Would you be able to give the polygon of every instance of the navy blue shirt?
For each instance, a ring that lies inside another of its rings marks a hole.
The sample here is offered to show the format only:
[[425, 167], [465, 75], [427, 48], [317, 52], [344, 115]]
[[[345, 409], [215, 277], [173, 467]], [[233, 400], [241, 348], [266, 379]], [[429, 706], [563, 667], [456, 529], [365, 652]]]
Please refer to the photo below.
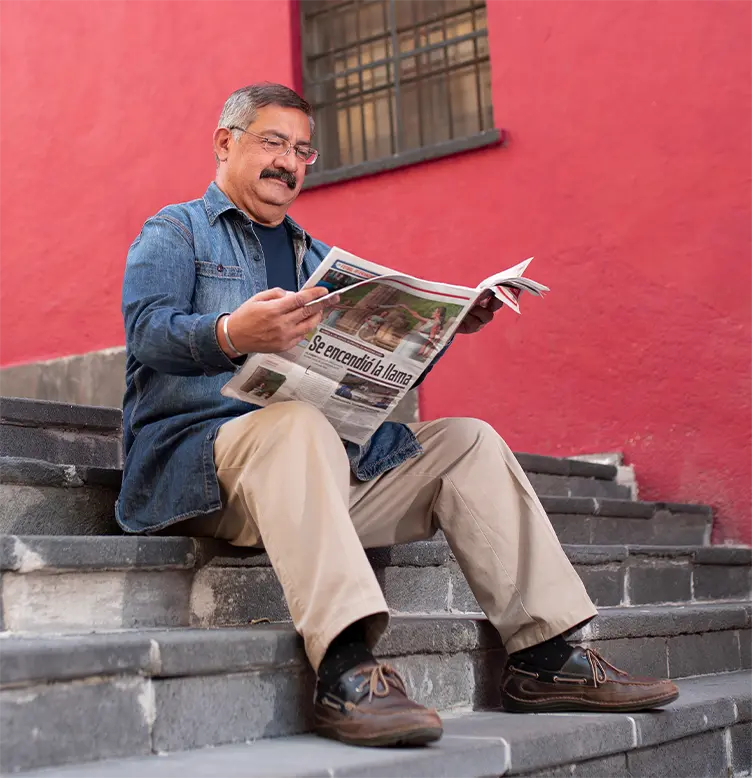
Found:
[[284, 221], [275, 227], [264, 226], [253, 222], [253, 229], [261, 244], [264, 257], [267, 279], [267, 289], [278, 287], [288, 291], [298, 292], [295, 251], [292, 236]]

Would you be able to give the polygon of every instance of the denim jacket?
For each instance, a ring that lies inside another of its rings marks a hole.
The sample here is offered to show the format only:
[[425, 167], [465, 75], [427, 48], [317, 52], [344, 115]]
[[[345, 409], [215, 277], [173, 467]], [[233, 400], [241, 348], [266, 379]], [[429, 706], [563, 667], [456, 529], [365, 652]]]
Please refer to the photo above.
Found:
[[[220, 390], [238, 366], [221, 351], [216, 335], [217, 319], [267, 287], [263, 252], [247, 215], [234, 206], [214, 182], [201, 199], [166, 207], [147, 221], [128, 252], [123, 288], [123, 312], [126, 335], [126, 386], [123, 411], [125, 461], [122, 486], [116, 509], [116, 520], [126, 532], [152, 532], [188, 518], [217, 511], [222, 505], [213, 456], [214, 437], [222, 423], [259, 408], [221, 395]], [[407, 425], [385, 422], [364, 447], [346, 443], [352, 471], [358, 480], [368, 480], [421, 453], [420, 445]], [[285, 217], [294, 237], [299, 287], [303, 285], [328, 252], [328, 246], [312, 238], [289, 217]], [[280, 482], [268, 488], [288, 488]]]

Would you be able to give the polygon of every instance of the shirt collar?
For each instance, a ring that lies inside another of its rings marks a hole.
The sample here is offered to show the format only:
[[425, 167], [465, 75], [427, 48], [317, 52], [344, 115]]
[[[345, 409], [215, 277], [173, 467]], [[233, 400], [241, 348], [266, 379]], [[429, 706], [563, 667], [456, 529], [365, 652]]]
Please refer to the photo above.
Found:
[[[219, 187], [214, 180], [208, 187], [203, 199], [210, 225], [214, 225], [219, 216], [231, 210], [235, 211], [243, 215], [248, 220], [248, 216], [242, 210], [238, 209]], [[284, 221], [290, 228], [294, 236], [302, 239], [305, 241], [307, 249], [311, 248], [312, 239], [310, 235], [288, 215], [286, 215]]]

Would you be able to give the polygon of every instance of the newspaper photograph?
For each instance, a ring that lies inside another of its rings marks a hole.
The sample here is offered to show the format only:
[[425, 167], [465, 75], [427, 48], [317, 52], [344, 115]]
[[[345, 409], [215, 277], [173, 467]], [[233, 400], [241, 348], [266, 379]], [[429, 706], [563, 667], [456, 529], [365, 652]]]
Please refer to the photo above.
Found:
[[466, 314], [484, 296], [494, 294], [519, 314], [518, 297], [523, 290], [541, 296], [548, 288], [521, 276], [530, 260], [492, 277], [473, 288], [429, 282], [388, 269], [334, 248], [305, 285], [325, 287], [329, 294], [316, 302], [328, 302], [321, 323], [293, 348], [280, 354], [252, 354], [222, 390], [223, 394], [259, 406], [295, 399], [315, 405], [326, 415], [342, 439], [364, 445], [450, 339]]

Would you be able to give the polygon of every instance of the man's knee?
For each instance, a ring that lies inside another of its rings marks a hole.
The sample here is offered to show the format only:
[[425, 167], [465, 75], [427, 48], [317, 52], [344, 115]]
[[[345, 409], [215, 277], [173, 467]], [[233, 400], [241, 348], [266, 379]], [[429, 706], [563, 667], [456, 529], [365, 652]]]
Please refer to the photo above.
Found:
[[486, 422], [475, 418], [462, 417], [441, 419], [436, 423], [441, 425], [442, 443], [456, 450], [466, 451], [477, 446], [502, 443], [504, 445], [503, 441], [493, 427]]

